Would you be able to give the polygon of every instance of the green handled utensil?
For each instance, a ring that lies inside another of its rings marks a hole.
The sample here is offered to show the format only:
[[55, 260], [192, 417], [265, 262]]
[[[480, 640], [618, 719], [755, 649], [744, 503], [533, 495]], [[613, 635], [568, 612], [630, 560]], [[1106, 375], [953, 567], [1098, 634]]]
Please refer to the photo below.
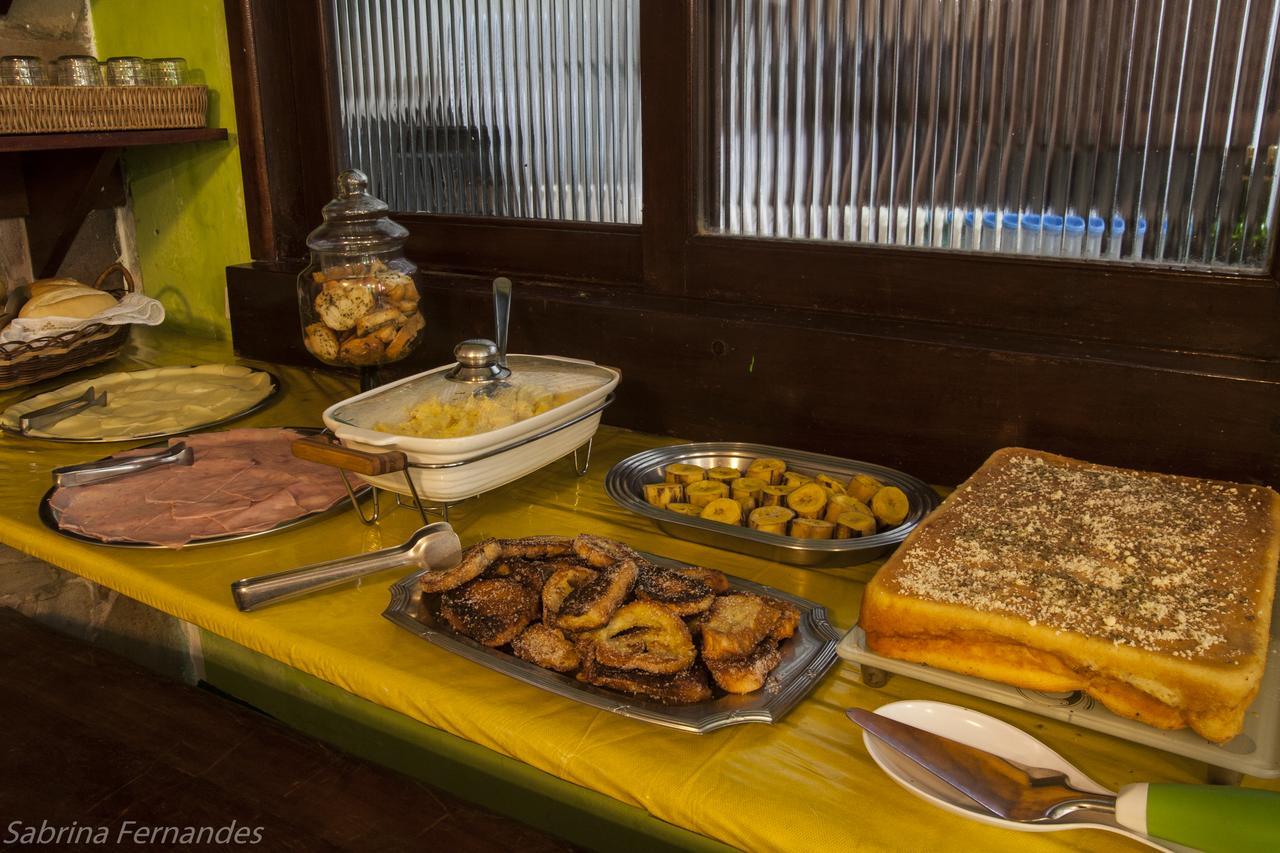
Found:
[[1280, 793], [1222, 786], [1140, 783], [1123, 786], [1116, 797], [1076, 790], [1061, 771], [1024, 765], [868, 711], [850, 708], [846, 713], [850, 719], [946, 783], [1003, 819], [1031, 823], [1057, 823], [1079, 811], [1113, 815], [1118, 824], [1146, 835], [1213, 853], [1242, 853], [1280, 850]]

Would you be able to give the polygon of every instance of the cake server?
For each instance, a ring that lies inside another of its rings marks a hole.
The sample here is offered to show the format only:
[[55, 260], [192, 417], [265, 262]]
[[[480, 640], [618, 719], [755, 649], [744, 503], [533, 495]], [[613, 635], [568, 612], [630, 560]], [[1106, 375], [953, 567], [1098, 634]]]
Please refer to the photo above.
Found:
[[1066, 822], [1081, 811], [1112, 816], [1119, 825], [1146, 835], [1207, 851], [1280, 850], [1280, 794], [1238, 787], [1142, 783], [1124, 785], [1116, 797], [1071, 787], [1064, 772], [1022, 764], [869, 711], [850, 709], [846, 713], [851, 720], [938, 778], [1002, 819], [1035, 824]]
[[190, 466], [194, 460], [193, 450], [183, 442], [178, 442], [162, 452], [149, 455], [101, 460], [53, 469], [52, 473], [55, 486], [63, 488], [86, 485], [166, 465]]
[[105, 406], [108, 400], [108, 391], [97, 395], [92, 385], [80, 396], [31, 411], [19, 417], [19, 431], [25, 435], [34, 430], [45, 428], [90, 408]]
[[461, 543], [456, 533], [447, 522], [437, 522], [420, 528], [402, 545], [282, 572], [237, 580], [231, 586], [233, 598], [239, 610], [247, 612], [269, 605], [342, 584], [360, 577], [388, 569], [410, 565], [436, 570], [452, 568], [461, 560]]

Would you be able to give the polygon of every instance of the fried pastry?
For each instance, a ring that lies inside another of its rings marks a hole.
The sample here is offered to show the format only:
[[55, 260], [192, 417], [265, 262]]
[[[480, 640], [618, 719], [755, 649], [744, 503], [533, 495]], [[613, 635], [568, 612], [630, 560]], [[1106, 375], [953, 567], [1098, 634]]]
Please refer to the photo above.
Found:
[[596, 579], [599, 573], [595, 570], [581, 566], [568, 566], [553, 573], [544, 585], [541, 594], [543, 609], [543, 621], [549, 625], [554, 625], [565, 599], [577, 589]]
[[581, 658], [577, 645], [560, 630], [539, 622], [530, 625], [511, 642], [512, 650], [518, 657], [542, 667], [559, 672], [570, 672], [578, 668]]
[[533, 536], [516, 539], [500, 540], [503, 557], [532, 560], [565, 557], [573, 554], [573, 540], [566, 537], [548, 536]]
[[701, 636], [703, 658], [709, 661], [718, 659], [739, 658], [748, 654], [763, 640], [770, 635], [783, 616], [773, 600], [751, 593], [740, 592], [717, 598], [702, 629]]
[[779, 619], [771, 631], [770, 636], [775, 640], [779, 641], [787, 639], [793, 636], [798, 628], [800, 619], [800, 611], [796, 606], [788, 602], [776, 599], [769, 599], [770, 603], [780, 612]]
[[770, 672], [779, 665], [782, 657], [778, 641], [769, 636], [743, 657], [707, 660], [706, 664], [716, 684], [722, 689], [730, 693], [741, 694], [749, 693], [759, 689], [763, 686]]
[[547, 582], [554, 573], [562, 569], [579, 567], [580, 565], [575, 559], [501, 559], [493, 564], [481, 577], [511, 577], [527, 585], [540, 596]]
[[659, 602], [681, 616], [688, 616], [708, 610], [715, 600], [715, 591], [700, 578], [689, 576], [677, 570], [646, 564], [640, 568], [635, 588], [636, 599]]
[[478, 577], [484, 572], [501, 556], [502, 546], [497, 539], [488, 539], [474, 545], [464, 551], [458, 565], [446, 570], [425, 572], [420, 578], [420, 586], [425, 592], [432, 593], [454, 589]]
[[703, 582], [716, 594], [723, 594], [729, 592], [730, 586], [727, 576], [719, 570], [696, 566], [681, 566], [671, 570], [687, 577]]
[[591, 653], [584, 656], [577, 678], [593, 685], [651, 699], [662, 704], [673, 705], [691, 704], [709, 700], [712, 696], [705, 670], [697, 664], [674, 674], [661, 675], [639, 671], [615, 669], [601, 664]]
[[602, 630], [598, 632], [594, 647], [595, 658], [606, 666], [619, 669], [638, 670], [658, 674], [672, 674], [688, 668], [694, 661], [696, 653], [689, 630], [676, 614], [664, 606], [652, 602], [638, 601], [621, 607]]
[[572, 542], [573, 550], [577, 556], [589, 565], [596, 568], [608, 568], [625, 561], [630, 561], [639, 564], [644, 562], [634, 550], [622, 543], [602, 537], [580, 534]]
[[512, 578], [482, 578], [446, 592], [440, 600], [440, 616], [457, 632], [487, 646], [498, 647], [511, 642], [536, 618], [538, 611], [538, 597], [528, 586]]
[[585, 630], [604, 626], [631, 593], [638, 575], [638, 565], [632, 560], [628, 559], [601, 571], [596, 578], [573, 590], [563, 601], [556, 615], [555, 626], [572, 631]]
[[1264, 487], [1118, 469], [1022, 448], [1008, 448], [997, 452], [909, 536], [866, 587], [859, 621], [872, 652], [1037, 691], [1085, 691], [1115, 714], [1163, 728], [1189, 727], [1209, 741], [1225, 742], [1239, 733], [1265, 669], [1280, 544], [1280, 495]]

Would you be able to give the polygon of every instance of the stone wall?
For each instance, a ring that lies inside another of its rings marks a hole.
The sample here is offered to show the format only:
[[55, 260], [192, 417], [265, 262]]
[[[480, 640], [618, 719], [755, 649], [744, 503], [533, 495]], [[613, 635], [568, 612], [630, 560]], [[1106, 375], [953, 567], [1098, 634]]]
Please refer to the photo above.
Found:
[[198, 678], [198, 642], [187, 623], [82, 578], [0, 544], [0, 606], [16, 609], [24, 615], [78, 639], [115, 652], [160, 674], [194, 684]]

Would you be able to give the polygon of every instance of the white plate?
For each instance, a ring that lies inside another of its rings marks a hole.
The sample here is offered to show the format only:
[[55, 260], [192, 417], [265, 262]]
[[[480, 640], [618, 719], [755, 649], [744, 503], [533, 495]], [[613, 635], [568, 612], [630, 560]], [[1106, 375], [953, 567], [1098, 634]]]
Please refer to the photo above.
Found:
[[[1064, 772], [1072, 786], [1084, 791], [1112, 795], [1116, 793], [1101, 786], [1035, 738], [1012, 725], [970, 709], [934, 701], [911, 700], [891, 703], [876, 709], [876, 713], [996, 755], [1032, 766], [1054, 769]], [[1086, 828], [1101, 829], [1123, 835], [1160, 850], [1182, 851], [1188, 849], [1158, 842], [1145, 835], [1112, 824], [1087, 822], [1067, 824], [1030, 824], [1007, 820], [990, 814], [985, 808], [939, 779], [865, 730], [862, 738], [871, 757], [894, 781], [921, 798], [951, 813], [986, 824], [1025, 832], [1047, 832]]]

